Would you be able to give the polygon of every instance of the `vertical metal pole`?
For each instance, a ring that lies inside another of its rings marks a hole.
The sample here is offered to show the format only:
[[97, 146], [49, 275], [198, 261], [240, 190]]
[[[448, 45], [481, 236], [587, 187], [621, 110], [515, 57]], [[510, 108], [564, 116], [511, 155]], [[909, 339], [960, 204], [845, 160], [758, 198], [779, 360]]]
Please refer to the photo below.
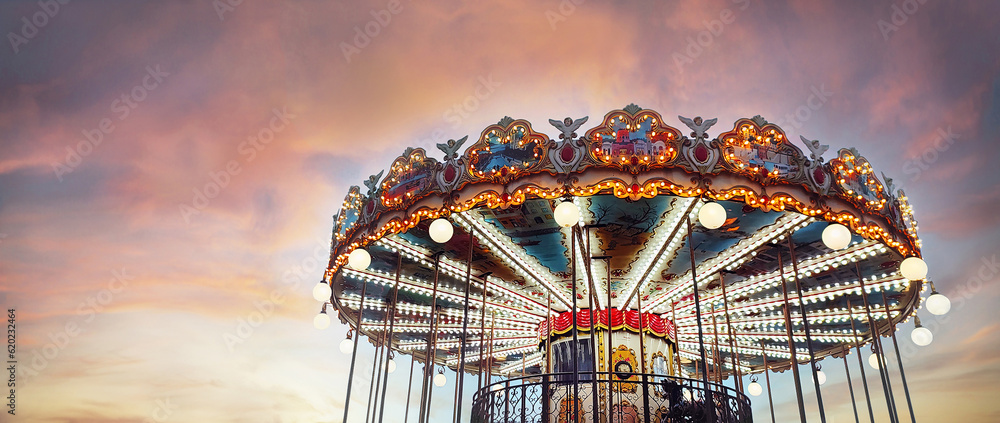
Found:
[[650, 418], [649, 401], [651, 397], [649, 394], [648, 387], [649, 384], [646, 366], [646, 352], [644, 344], [644, 329], [641, 299], [642, 301], [642, 293], [637, 293], [636, 297], [639, 316], [639, 329], [640, 351], [640, 369], [642, 374], [643, 392], [643, 403], [644, 421], [651, 422]]
[[896, 332], [895, 327], [892, 322], [889, 306], [887, 299], [887, 294], [884, 289], [882, 296], [888, 323], [890, 324], [890, 332], [893, 343], [895, 353], [899, 367], [905, 395], [911, 419], [911, 423], [916, 423], [915, 417], [909, 392], [902, 360], [899, 353], [898, 344], [895, 333]]
[[738, 348], [733, 333], [728, 306], [728, 299], [726, 291], [726, 286], [722, 271], [719, 275], [722, 288], [723, 301], [728, 337], [730, 342], [732, 365], [733, 365], [735, 378], [734, 377], [735, 387], [739, 393], [743, 393], [743, 385], [742, 376], [739, 367], [738, 368], [739, 358]]
[[613, 392], [612, 387], [613, 380], [612, 373], [613, 346], [612, 315], [613, 309], [612, 302], [611, 275], [612, 277], [611, 256], [605, 256], [606, 263], [607, 305], [607, 359], [606, 363], [607, 379], [607, 407], [606, 414], [610, 417], [612, 409], [612, 396]]
[[479, 354], [479, 381], [477, 386], [480, 390], [484, 386], [483, 379], [484, 354], [486, 347], [486, 329], [485, 322], [488, 285], [489, 281], [488, 277], [483, 279], [482, 309], [481, 312], [481, 332]]
[[696, 266], [693, 245], [693, 226], [689, 214], [686, 215], [688, 234], [688, 242], [694, 295], [694, 299], [698, 332], [700, 354], [703, 365], [702, 381], [704, 385], [706, 398], [705, 399], [706, 414], [709, 416], [709, 422], [714, 423], [716, 420], [716, 413], [713, 396], [713, 392], [709, 384], [708, 373], [708, 365], [705, 348], [701, 311], [699, 289], [697, 281]]
[[552, 350], [551, 346], [552, 334], [552, 307], [552, 294], [550, 290], [547, 296], [546, 330], [545, 337], [546, 352], [545, 350], [546, 372], [543, 378], [542, 414], [545, 423], [551, 422], [551, 416], [549, 392], [549, 380], [553, 372], [552, 365]]
[[458, 423], [461, 416], [462, 403], [463, 397], [464, 377], [466, 350], [468, 333], [468, 315], [471, 285], [471, 267], [473, 259], [475, 239], [474, 234], [474, 229], [470, 229], [469, 234], [469, 253], [466, 272], [466, 285], [464, 295], [463, 319], [458, 370], [456, 385], [456, 401], [453, 422]]
[[812, 343], [810, 325], [808, 319], [807, 311], [803, 297], [803, 290], [798, 270], [793, 239], [793, 233], [790, 229], [787, 234], [787, 238], [791, 261], [798, 299], [800, 313], [802, 316], [807, 347], [810, 357], [810, 365], [812, 372], [815, 391], [816, 393], [821, 422], [826, 423], [824, 403], [822, 397], [820, 384], [818, 378], [818, 369], [816, 368], [814, 350]]
[[884, 393], [891, 422], [898, 423], [898, 416], [895, 409], [895, 405], [893, 395], [891, 389], [891, 383], [888, 377], [888, 370], [884, 361], [885, 356], [881, 347], [880, 335], [872, 314], [868, 296], [863, 279], [860, 273], [860, 266], [856, 262], [856, 271], [858, 275], [864, 304], [869, 325], [872, 342], [876, 352], [876, 357], [879, 364], [879, 372], [883, 386]]
[[551, 318], [552, 310], [552, 293], [549, 291], [547, 298], [546, 330], [546, 361], [547, 373], [553, 373], [552, 364], [552, 350], [551, 346], [552, 330], [552, 316]]
[[778, 260], [778, 268], [782, 283], [783, 300], [784, 300], [783, 308], [786, 331], [786, 335], [788, 338], [788, 343], [791, 356], [794, 385], [796, 389], [796, 394], [801, 422], [806, 423], [806, 417], [801, 382], [799, 373], [797, 356], [795, 346], [789, 307], [790, 305], [788, 292], [787, 281], [784, 276], [783, 265], [780, 251], [777, 252]]
[[432, 345], [436, 336], [434, 332], [436, 326], [437, 310], [436, 304], [439, 279], [440, 261], [440, 254], [435, 256], [432, 296], [430, 327], [431, 331], [428, 334], [427, 345], [425, 349], [425, 357], [421, 395], [421, 403], [418, 421], [420, 423], [426, 423], [426, 419], [428, 390], [428, 382], [433, 373], [434, 361]]
[[416, 360], [416, 356], [411, 356], [411, 364], [409, 374], [406, 400], [404, 416], [404, 423], [408, 422], [409, 405], [410, 403], [412, 387], [413, 374]]
[[348, 382], [345, 401], [345, 405], [343, 423], [347, 422], [353, 378], [358, 348], [360, 337], [363, 318], [365, 294], [367, 285], [365, 281], [361, 280], [362, 286], [359, 304], [357, 326], [354, 338], [351, 364], [348, 376]]
[[489, 350], [487, 358], [487, 385], [489, 385], [492, 374], [492, 368], [494, 359], [493, 355], [493, 351], [495, 335], [495, 310], [491, 314], [491, 324], [489, 340]]
[[[592, 413], [594, 417], [592, 420], [597, 421], [599, 407], [598, 400], [599, 402], [597, 375], [597, 362], [598, 358], [597, 349], [597, 335], [598, 331], [597, 324], [599, 321], [599, 311], [595, 311], [596, 287], [592, 271], [592, 261], [590, 239], [590, 231], [588, 227], [586, 230], [587, 236], [585, 240], [581, 238], [580, 242], [586, 245], [585, 252], [586, 252], [585, 269], [589, 283], [588, 294], [588, 302], [590, 313], [590, 338], [592, 369]], [[578, 232], [582, 238], [583, 231]]]
[[763, 337], [760, 342], [761, 342], [762, 355], [764, 363], [764, 371], [766, 382], [768, 394], [770, 415], [771, 417], [772, 423], [776, 423], [775, 418], [773, 400], [773, 396], [771, 390], [769, 375], [769, 367], [766, 355], [766, 350]]
[[424, 418], [425, 422], [429, 422], [430, 416], [433, 393], [434, 360], [437, 352], [437, 345], [439, 333], [440, 317], [440, 311], [435, 310], [436, 317], [435, 320], [433, 336], [433, 346], [431, 350], [431, 361], [430, 376], [427, 381], [426, 413]]
[[847, 381], [848, 386], [853, 410], [856, 421], [856, 423], [860, 423], [860, 419], [858, 413], [856, 400], [853, 388], [851, 375], [849, 369], [847, 358], [849, 351], [846, 347], [842, 347], [842, 351], [844, 355], [843, 359]]
[[387, 390], [388, 366], [388, 362], [391, 358], [392, 344], [392, 340], [394, 332], [394, 323], [396, 317], [399, 283], [401, 277], [402, 255], [397, 253], [397, 264], [395, 281], [393, 291], [389, 329], [386, 346], [387, 349], [385, 371], [383, 377], [379, 416], [378, 421], [383, 421], [385, 402], [385, 398]]
[[677, 303], [672, 301], [671, 304], [672, 324], [673, 324], [675, 331], [674, 347], [676, 356], [677, 372], [676, 377], [682, 377], [681, 358], [679, 348], [679, 330], [677, 322], [675, 310], [675, 304]]
[[719, 385], [722, 385], [723, 373], [720, 345], [718, 335], [718, 330], [715, 312], [714, 304], [710, 304], [710, 313], [713, 330], [713, 338], [714, 342], [713, 349], [713, 371], [715, 372], [716, 380]]
[[579, 409], [578, 405], [579, 401], [579, 355], [577, 313], [577, 279], [576, 256], [576, 233], [578, 226], [574, 224], [571, 228], [571, 248], [570, 253], [572, 284], [571, 294], [572, 292], [571, 314], [573, 322], [573, 357], [572, 361], [573, 369], [573, 411], [572, 413], [574, 422], [579, 423]]
[[382, 361], [382, 357], [385, 352], [384, 342], [388, 320], [389, 310], [387, 306], [384, 314], [382, 330], [376, 341], [376, 351], [371, 380], [369, 396], [366, 411], [366, 417], [365, 421], [368, 422], [377, 405], [377, 399], [373, 408], [373, 399], [377, 398], [380, 389]]
[[861, 342], [858, 336], [853, 316], [853, 311], [850, 299], [847, 299], [847, 305], [851, 327], [859, 363], [867, 406], [870, 419], [870, 423], [875, 423], [874, 415], [866, 376], [866, 372], [864, 367], [864, 363], [862, 359]]

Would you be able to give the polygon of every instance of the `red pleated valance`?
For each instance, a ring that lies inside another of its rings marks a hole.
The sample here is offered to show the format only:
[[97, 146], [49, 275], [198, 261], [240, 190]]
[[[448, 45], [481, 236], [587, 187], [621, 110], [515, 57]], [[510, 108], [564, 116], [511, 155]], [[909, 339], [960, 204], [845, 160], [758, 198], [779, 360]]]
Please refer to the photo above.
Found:
[[[582, 309], [577, 312], [577, 327], [582, 331], [589, 331], [592, 326], [602, 329], [609, 328], [609, 312], [610, 310], [610, 330], [627, 330], [638, 333], [640, 329], [640, 312], [636, 310], [621, 310], [613, 308], [609, 310], [597, 310], [593, 314], [590, 309]], [[647, 333], [672, 340], [676, 340], [676, 334], [673, 322], [651, 313], [641, 313], [642, 322], [641, 327], [643, 333]], [[539, 324], [538, 333], [539, 341], [551, 335], [568, 333], [573, 327], [572, 311], [566, 311]]]

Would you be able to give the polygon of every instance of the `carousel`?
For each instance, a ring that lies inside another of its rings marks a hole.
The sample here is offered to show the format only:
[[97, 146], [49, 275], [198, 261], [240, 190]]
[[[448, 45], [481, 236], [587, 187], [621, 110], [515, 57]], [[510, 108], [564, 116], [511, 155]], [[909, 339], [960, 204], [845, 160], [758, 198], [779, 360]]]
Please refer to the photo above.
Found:
[[[860, 369], [863, 391], [848, 382], [856, 420], [915, 418], [895, 333], [903, 327], [917, 345], [929, 345], [933, 335], [914, 318], [922, 304], [933, 314], [946, 314], [951, 303], [928, 282], [914, 215], [905, 195], [853, 148], [841, 150], [828, 161], [822, 157], [829, 146], [801, 137], [809, 155], [793, 144], [782, 129], [759, 116], [737, 120], [730, 129], [708, 136], [717, 119], [678, 117], [685, 130], [667, 123], [657, 112], [631, 105], [605, 114], [602, 122], [583, 130], [588, 118], [551, 120], [557, 139], [536, 131], [528, 121], [506, 117], [488, 128], [462, 152], [468, 137], [436, 145], [444, 155], [438, 160], [420, 148], [407, 148], [387, 170], [350, 189], [335, 220], [329, 266], [313, 295], [324, 304], [314, 323], [321, 329], [329, 326], [332, 313], [351, 328], [340, 349], [351, 357], [344, 414], [365, 414], [367, 421], [383, 421], [387, 385], [404, 383], [405, 372], [396, 373], [394, 357], [412, 355], [406, 404], [404, 421], [428, 422], [432, 403], [452, 405], [452, 421], [493, 422], [597, 423], [624, 422], [752, 422], [751, 398], [766, 394], [771, 416], [756, 416], [758, 421], [775, 421], [769, 373], [792, 371], [800, 418], [827, 421], [822, 397], [826, 371]], [[362, 334], [376, 347], [372, 369], [356, 367], [359, 341]], [[350, 409], [351, 396], [367, 394], [368, 410]], [[806, 414], [804, 398], [814, 395], [820, 414]], [[371, 372], [370, 386], [355, 386], [360, 371]], [[468, 386], [475, 386], [470, 410], [462, 410]], [[455, 377], [454, 393], [439, 388]], [[886, 406], [872, 408], [877, 395]]]

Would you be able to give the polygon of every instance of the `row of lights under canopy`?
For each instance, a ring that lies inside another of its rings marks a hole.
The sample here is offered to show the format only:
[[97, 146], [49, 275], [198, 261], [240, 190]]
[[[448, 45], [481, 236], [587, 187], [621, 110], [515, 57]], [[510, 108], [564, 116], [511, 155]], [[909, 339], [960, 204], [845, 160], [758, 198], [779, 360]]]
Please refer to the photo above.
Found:
[[[843, 249], [850, 245], [852, 234], [848, 227], [838, 223], [831, 223], [822, 231], [822, 240], [825, 246], [835, 251]], [[716, 202], [707, 202], [698, 211], [698, 222], [707, 229], [716, 229], [722, 226], [727, 219], [727, 212], [723, 206]], [[580, 212], [578, 207], [573, 201], [563, 201], [554, 208], [554, 218], [561, 227], [570, 227], [580, 223]], [[928, 270], [926, 263], [919, 257], [913, 256], [905, 259], [900, 263], [899, 270], [903, 277], [911, 281], [925, 280]], [[454, 234], [454, 225], [446, 217], [433, 220], [429, 227], [429, 235], [434, 242], [441, 244], [448, 242]], [[924, 302], [929, 313], [936, 315], [944, 315], [950, 310], [951, 304], [948, 298], [934, 289], [932, 283], [932, 293]], [[347, 266], [358, 271], [367, 269], [371, 263], [371, 255], [363, 248], [356, 248], [349, 254]], [[926, 346], [933, 342], [933, 333], [921, 325], [917, 317], [914, 330], [910, 334], [912, 342], [919, 346]], [[322, 281], [313, 289], [313, 295], [316, 300], [326, 303], [330, 298], [332, 293], [329, 283]], [[323, 309], [314, 319], [314, 326], [318, 329], [325, 329], [331, 324], [324, 305]], [[347, 338], [341, 342], [339, 350], [347, 355], [353, 348], [352, 336], [349, 331]], [[754, 378], [747, 388], [747, 392], [754, 397], [762, 394], [762, 387]], [[434, 384], [439, 387], [445, 385], [447, 379], [441, 368], [434, 378]], [[875, 369], [879, 369], [879, 359], [876, 353], [868, 357], [869, 364]], [[826, 382], [826, 375], [818, 369], [817, 377], [821, 385]], [[395, 370], [395, 362], [390, 358], [388, 366], [389, 374]]]

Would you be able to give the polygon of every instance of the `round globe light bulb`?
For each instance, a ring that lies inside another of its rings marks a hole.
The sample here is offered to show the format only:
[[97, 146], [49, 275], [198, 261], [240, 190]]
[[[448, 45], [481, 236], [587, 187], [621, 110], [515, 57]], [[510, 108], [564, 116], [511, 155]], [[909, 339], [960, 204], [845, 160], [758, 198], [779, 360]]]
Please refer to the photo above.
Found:
[[449, 241], [452, 237], [454, 233], [454, 226], [446, 219], [442, 218], [438, 218], [431, 223], [429, 229], [429, 234], [433, 241], [443, 244]]
[[875, 369], [880, 369], [878, 354], [871, 354], [868, 359], [868, 362], [871, 367]]
[[951, 302], [947, 297], [939, 293], [934, 293], [929, 296], [925, 302], [925, 306], [929, 312], [935, 315], [943, 315], [949, 312], [951, 307]]
[[827, 381], [827, 377], [823, 371], [821, 370], [817, 370], [816, 375], [816, 379], [818, 380], [819, 384], [819, 385], [823, 385]]
[[332, 291], [329, 285], [325, 282], [319, 282], [314, 288], [312, 293], [314, 298], [318, 301], [325, 302], [330, 300], [331, 295]]
[[394, 360], [393, 359], [389, 359], [387, 366], [387, 370], [390, 374], [394, 372], [396, 369], [396, 364]]
[[371, 263], [371, 256], [365, 249], [361, 248], [357, 248], [352, 251], [348, 257], [348, 266], [355, 270], [366, 270]]
[[900, 272], [905, 278], [912, 281], [915, 280], [921, 280], [926, 277], [928, 270], [926, 263], [918, 257], [909, 257], [900, 262]]
[[329, 316], [325, 313], [320, 313], [314, 317], [314, 326], [318, 329], [322, 330], [327, 328], [330, 324], [330, 320]]
[[911, 339], [916, 345], [921, 346], [925, 346], [930, 345], [933, 341], [933, 333], [928, 329], [924, 327], [920, 326], [915, 328], [911, 333]]
[[433, 380], [434, 384], [438, 387], [442, 387], [446, 384], [447, 380], [447, 379], [446, 375], [442, 373], [437, 373], [439, 374], [436, 374]]
[[852, 238], [850, 230], [844, 225], [837, 223], [831, 223], [822, 231], [822, 240], [825, 246], [833, 250], [840, 250], [848, 246]]
[[554, 213], [554, 218], [559, 225], [563, 227], [569, 227], [578, 224], [580, 219], [580, 214], [579, 209], [576, 204], [571, 201], [564, 201], [556, 206]]
[[752, 396], [759, 396], [761, 395], [763, 391], [763, 387], [757, 382], [751, 382], [747, 387], [747, 392]]
[[352, 338], [343, 339], [339, 345], [339, 349], [342, 353], [347, 354], [352, 353], [354, 344]]
[[720, 227], [725, 223], [727, 215], [725, 208], [721, 204], [714, 202], [710, 202], [701, 207], [698, 213], [698, 220], [701, 225], [708, 229], [716, 229]]
[[490, 386], [490, 390], [491, 392], [495, 392], [500, 391], [503, 387], [502, 385], [498, 383], [499, 384], [494, 384]]

